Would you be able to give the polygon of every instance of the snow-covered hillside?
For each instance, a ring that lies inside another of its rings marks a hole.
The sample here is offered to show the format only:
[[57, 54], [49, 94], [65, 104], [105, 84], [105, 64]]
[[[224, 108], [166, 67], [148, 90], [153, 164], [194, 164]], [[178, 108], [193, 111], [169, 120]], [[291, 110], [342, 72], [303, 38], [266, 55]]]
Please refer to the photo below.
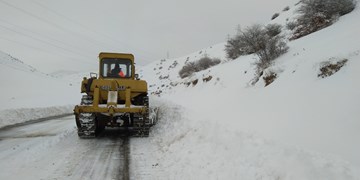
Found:
[[[67, 113], [71, 113], [74, 104], [78, 103], [81, 97], [79, 91], [79, 83], [81, 79], [78, 74], [63, 78], [61, 77], [57, 77], [43, 73], [15, 58], [3, 52], [0, 52], [0, 80], [1, 84], [0, 103], [0, 127], [33, 119], [62, 114]], [[78, 80], [76, 81], [74, 76], [78, 76]]]
[[[2, 92], [0, 96], [1, 102], [1, 109], [36, 107], [44, 107], [56, 105], [64, 105], [74, 103], [78, 101], [79, 95], [74, 93], [79, 91], [79, 85], [72, 85], [69, 81], [39, 72], [34, 68], [2, 52], [0, 54], [0, 62], [1, 74], [0, 76], [2, 84]], [[78, 99], [75, 100], [76, 96]]]
[[[144, 140], [135, 140], [136, 146], [153, 147], [148, 154], [149, 162], [159, 173], [163, 179], [200, 179], [261, 179], [360, 179], [360, 144], [357, 138], [360, 137], [360, 83], [357, 79], [360, 75], [360, 37], [358, 33], [360, 29], [360, 11], [358, 6], [353, 12], [340, 18], [336, 23], [329, 27], [294, 41], [288, 42], [289, 51], [276, 60], [270, 68], [266, 69], [258, 82], [252, 86], [255, 75], [255, 62], [257, 57], [253, 55], [243, 56], [231, 61], [225, 59], [224, 44], [219, 44], [180, 58], [160, 60], [141, 69], [142, 77], [149, 81], [150, 90], [154, 96], [160, 96], [160, 98], [153, 97], [153, 101], [168, 101], [162, 107], [173, 107], [172, 112], [166, 112], [152, 134], [153, 141], [150, 145]], [[190, 78], [181, 79], [177, 73], [187, 62], [196, 61], [205, 55], [211, 57], [222, 58], [222, 64], [194, 74]], [[345, 65], [336, 73], [331, 76], [323, 78], [319, 77], [320, 69], [324, 64], [335, 63], [343, 60], [347, 60]], [[290, 11], [282, 12], [279, 17], [270, 23], [278, 23], [283, 25], [296, 16], [294, 7], [290, 7]], [[276, 80], [266, 87], [263, 78], [272, 73], [276, 74]], [[133, 169], [143, 167], [134, 160]], [[140, 153], [141, 148], [134, 147], [133, 151]], [[141, 169], [137, 173], [141, 177]], [[288, 31], [284, 34], [289, 36]]]

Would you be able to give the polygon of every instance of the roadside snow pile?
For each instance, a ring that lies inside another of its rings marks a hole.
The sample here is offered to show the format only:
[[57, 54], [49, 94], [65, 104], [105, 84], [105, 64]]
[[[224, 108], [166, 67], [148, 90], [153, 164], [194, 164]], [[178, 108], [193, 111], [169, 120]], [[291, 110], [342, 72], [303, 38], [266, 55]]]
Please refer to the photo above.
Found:
[[36, 108], [25, 108], [13, 109], [1, 110], [0, 113], [0, 128], [6, 126], [25, 122], [30, 120], [34, 120], [42, 118], [50, 117], [51, 116], [55, 116], [67, 114], [71, 114], [73, 109], [73, 105], [69, 105], [67, 106], [56, 106], [52, 107]]

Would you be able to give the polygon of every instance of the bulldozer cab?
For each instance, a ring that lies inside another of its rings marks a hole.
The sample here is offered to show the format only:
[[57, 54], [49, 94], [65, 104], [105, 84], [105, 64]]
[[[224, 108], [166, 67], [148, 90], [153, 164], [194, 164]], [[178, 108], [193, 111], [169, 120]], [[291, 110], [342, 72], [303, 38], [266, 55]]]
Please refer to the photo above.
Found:
[[100, 63], [100, 70], [99, 75], [100, 73], [100, 78], [117, 78], [134, 79], [134, 74], [135, 70], [134, 63], [134, 59], [133, 55], [129, 54], [109, 53], [102, 53], [99, 55]]

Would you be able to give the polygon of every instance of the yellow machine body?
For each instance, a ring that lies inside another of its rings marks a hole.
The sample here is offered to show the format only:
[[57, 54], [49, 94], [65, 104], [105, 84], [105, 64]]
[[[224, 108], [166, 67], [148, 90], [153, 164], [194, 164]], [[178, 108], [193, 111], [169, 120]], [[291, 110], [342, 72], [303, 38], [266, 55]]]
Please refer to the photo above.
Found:
[[[97, 129], [104, 129], [105, 126], [114, 127], [118, 127], [135, 128], [137, 132], [145, 129], [151, 124], [149, 121], [149, 106], [147, 92], [148, 90], [146, 81], [140, 80], [135, 72], [134, 56], [132, 54], [118, 53], [99, 53], [99, 74], [93, 73], [90, 74], [90, 78], [84, 78], [81, 84], [81, 93], [84, 93], [82, 100], [80, 105], [75, 106], [74, 111], [79, 132], [79, 136], [95, 136]], [[93, 122], [95, 127], [88, 128], [92, 124], [87, 122]]]

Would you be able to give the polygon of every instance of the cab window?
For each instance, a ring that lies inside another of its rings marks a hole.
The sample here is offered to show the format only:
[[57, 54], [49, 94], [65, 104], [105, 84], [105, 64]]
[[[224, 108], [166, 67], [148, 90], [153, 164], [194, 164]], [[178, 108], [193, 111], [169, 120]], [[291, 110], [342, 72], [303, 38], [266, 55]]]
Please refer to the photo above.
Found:
[[131, 60], [127, 59], [111, 58], [103, 58], [101, 62], [101, 73], [102, 77], [107, 78], [130, 78], [132, 74], [131, 71], [132, 69]]

